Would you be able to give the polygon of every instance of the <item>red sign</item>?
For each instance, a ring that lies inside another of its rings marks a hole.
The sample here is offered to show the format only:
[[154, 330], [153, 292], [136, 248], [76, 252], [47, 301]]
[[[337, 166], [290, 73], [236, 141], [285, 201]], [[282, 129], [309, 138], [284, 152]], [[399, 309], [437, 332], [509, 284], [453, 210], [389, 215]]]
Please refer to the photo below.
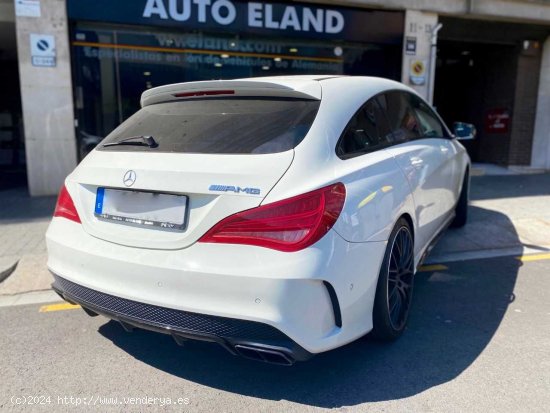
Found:
[[495, 109], [491, 109], [486, 112], [485, 123], [485, 132], [492, 134], [504, 134], [508, 133], [509, 129], [510, 117], [510, 113], [508, 109], [502, 108], [497, 108]]

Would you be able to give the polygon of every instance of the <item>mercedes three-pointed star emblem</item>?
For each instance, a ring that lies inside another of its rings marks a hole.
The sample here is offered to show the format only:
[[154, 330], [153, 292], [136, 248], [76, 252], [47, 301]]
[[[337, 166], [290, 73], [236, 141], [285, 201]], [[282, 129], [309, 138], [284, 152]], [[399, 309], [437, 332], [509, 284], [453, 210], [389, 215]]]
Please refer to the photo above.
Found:
[[125, 174], [123, 178], [123, 182], [125, 186], [129, 187], [133, 185], [135, 183], [136, 179], [136, 175], [135, 171], [131, 170], [128, 170]]

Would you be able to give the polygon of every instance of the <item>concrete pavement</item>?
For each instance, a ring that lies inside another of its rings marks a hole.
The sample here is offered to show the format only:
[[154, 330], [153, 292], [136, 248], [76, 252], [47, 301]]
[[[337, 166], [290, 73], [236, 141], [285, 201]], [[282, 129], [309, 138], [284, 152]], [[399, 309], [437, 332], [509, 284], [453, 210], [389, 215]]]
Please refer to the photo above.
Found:
[[495, 256], [501, 255], [520, 254], [525, 250], [531, 252], [550, 251], [550, 174], [531, 174], [529, 175], [495, 176], [484, 176], [472, 177], [471, 183], [469, 217], [467, 226], [460, 229], [449, 229], [438, 243], [428, 258], [428, 262], [450, 261], [466, 257], [485, 256], [491, 251]]
[[30, 197], [25, 187], [0, 191], [0, 295], [9, 295], [32, 291], [48, 289], [51, 278], [45, 267], [46, 259], [46, 248], [44, 236], [55, 206], [56, 197]]

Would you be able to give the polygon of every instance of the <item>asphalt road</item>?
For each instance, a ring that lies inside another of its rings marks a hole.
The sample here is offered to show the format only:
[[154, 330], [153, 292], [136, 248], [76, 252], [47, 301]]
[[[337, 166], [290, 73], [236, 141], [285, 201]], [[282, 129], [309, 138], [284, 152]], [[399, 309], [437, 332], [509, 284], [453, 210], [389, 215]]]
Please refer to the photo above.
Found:
[[434, 412], [506, 412], [547, 411], [550, 400], [550, 253], [522, 262], [514, 256], [450, 263], [438, 269], [417, 274], [414, 304], [409, 327], [401, 339], [388, 346], [364, 338], [343, 348], [320, 355], [309, 361], [290, 367], [272, 366], [235, 357], [213, 344], [191, 342], [181, 349], [167, 336], [141, 331], [127, 333], [116, 323], [101, 317], [89, 318], [80, 308], [41, 312], [42, 304], [0, 308], [0, 410], [37, 411], [156, 411], [162, 404], [173, 403], [164, 411], [263, 411], [300, 411], [337, 408], [343, 411]]

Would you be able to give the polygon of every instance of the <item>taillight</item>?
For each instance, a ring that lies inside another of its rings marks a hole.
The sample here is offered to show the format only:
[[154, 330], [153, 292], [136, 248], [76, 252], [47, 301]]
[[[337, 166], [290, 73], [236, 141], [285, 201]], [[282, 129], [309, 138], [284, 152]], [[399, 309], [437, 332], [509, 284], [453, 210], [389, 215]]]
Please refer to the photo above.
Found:
[[342, 211], [345, 199], [345, 187], [341, 182], [308, 193], [241, 212], [225, 218], [213, 227], [201, 238], [199, 242], [243, 244], [259, 246], [287, 252], [299, 251], [313, 244], [324, 236], [334, 224]]
[[81, 223], [78, 213], [75, 207], [72, 199], [65, 186], [63, 186], [60, 191], [57, 201], [53, 216], [56, 217], [63, 217], [78, 223]]
[[234, 95], [236, 91], [232, 90], [203, 90], [205, 91], [200, 91], [184, 92], [173, 94], [174, 97], [184, 98], [189, 97], [216, 96], [219, 95]]

